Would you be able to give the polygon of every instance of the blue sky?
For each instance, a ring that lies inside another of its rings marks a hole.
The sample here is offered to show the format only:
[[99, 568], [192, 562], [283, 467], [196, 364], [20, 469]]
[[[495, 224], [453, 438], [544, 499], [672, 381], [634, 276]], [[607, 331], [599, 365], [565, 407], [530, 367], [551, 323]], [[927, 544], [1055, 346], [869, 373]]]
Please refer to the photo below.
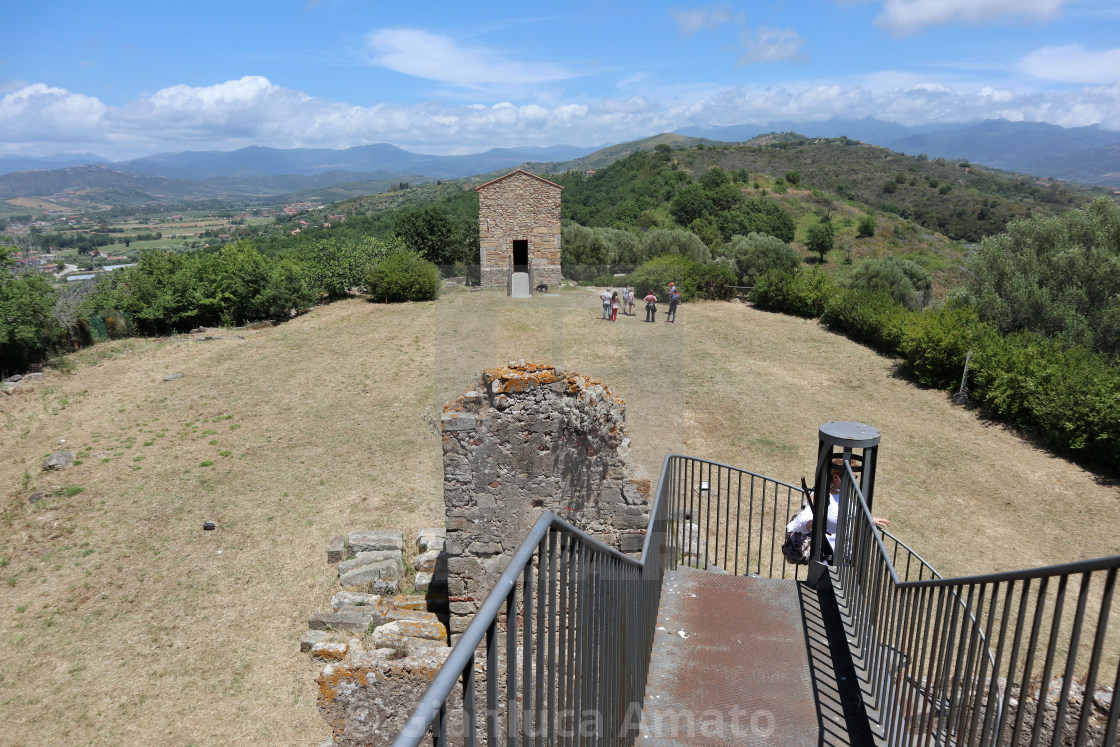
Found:
[[363, 2], [359, 0], [139, 2], [137, 1], [8, 3], [0, 55], [0, 154], [42, 155], [89, 151], [116, 160], [169, 150], [230, 150], [250, 145], [339, 148], [382, 141], [423, 153], [470, 153], [501, 146], [610, 144], [689, 126], [873, 117], [909, 125], [1001, 118], [1120, 130], [1120, 3], [1115, 0], [843, 0], [701, 3], [599, 0], [547, 4], [516, 2]]

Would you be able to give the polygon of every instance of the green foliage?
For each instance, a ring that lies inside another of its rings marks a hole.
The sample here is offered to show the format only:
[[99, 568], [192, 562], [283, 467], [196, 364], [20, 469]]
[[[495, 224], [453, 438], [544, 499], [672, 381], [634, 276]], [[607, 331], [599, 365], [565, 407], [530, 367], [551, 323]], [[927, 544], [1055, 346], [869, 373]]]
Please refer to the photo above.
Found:
[[932, 295], [932, 278], [918, 265], [910, 260], [893, 257], [880, 259], [867, 259], [859, 264], [845, 282], [846, 287], [856, 290], [885, 292], [896, 302], [913, 311], [925, 307], [930, 302]]
[[823, 263], [828, 252], [833, 249], [835, 237], [835, 229], [830, 221], [821, 221], [809, 227], [806, 242], [806, 246], [809, 250], [819, 254], [821, 263]]
[[816, 269], [809, 271], [801, 269], [792, 274], [771, 270], [759, 278], [750, 294], [750, 299], [757, 308], [807, 317], [817, 317], [822, 314], [829, 299], [837, 290], [835, 283], [826, 274]]
[[896, 356], [900, 354], [904, 331], [911, 315], [904, 306], [896, 301], [887, 292], [880, 290], [869, 291], [845, 289], [832, 297], [827, 304], [821, 320], [831, 330], [844, 334], [852, 339], [869, 344], [883, 352]]
[[277, 321], [284, 321], [294, 314], [298, 314], [310, 309], [318, 298], [318, 294], [310, 285], [306, 271], [302, 265], [290, 258], [284, 258], [273, 267], [269, 279], [258, 300], [258, 308], [264, 317]]
[[440, 282], [439, 268], [412, 252], [398, 252], [390, 255], [381, 260], [367, 272], [366, 286], [371, 301], [389, 303], [411, 301], [429, 301], [438, 297]]
[[875, 217], [870, 214], [865, 214], [860, 220], [857, 227], [857, 238], [870, 238], [874, 236], [877, 227]]
[[708, 262], [711, 258], [711, 253], [707, 245], [695, 234], [690, 231], [675, 229], [653, 229], [642, 237], [640, 247], [640, 256], [647, 259], [670, 255], [679, 255], [700, 262]]
[[1014, 333], [988, 346], [973, 358], [973, 398], [987, 411], [1038, 437], [1041, 441], [1084, 460], [1114, 470], [1120, 462], [1120, 371], [1107, 357], [1080, 347], [1070, 348], [1034, 333]]
[[627, 280], [635, 289], [636, 294], [640, 299], [651, 290], [662, 298], [670, 282], [675, 281], [684, 301], [696, 299], [727, 300], [732, 296], [731, 285], [735, 284], [734, 272], [722, 265], [702, 263], [680, 255], [666, 255], [652, 259], [638, 267]]
[[764, 197], [745, 199], [738, 209], [725, 211], [716, 215], [716, 222], [726, 241], [737, 235], [747, 235], [752, 232], [773, 236], [786, 243], [793, 242], [796, 227], [793, 218], [774, 201]]
[[791, 185], [796, 187], [801, 182], [801, 176], [800, 172], [793, 170], [786, 172], [785, 176], [785, 180]]
[[792, 274], [796, 272], [801, 264], [801, 259], [796, 251], [776, 237], [757, 233], [750, 233], [745, 236], [736, 236], [723, 247], [723, 253], [734, 262], [741, 284], [751, 285], [760, 277], [770, 271]]
[[1074, 210], [1055, 218], [1034, 218], [1009, 224], [1005, 233], [985, 239], [967, 260], [972, 277], [962, 296], [978, 307], [981, 317], [1004, 333], [1031, 331], [1061, 339], [1066, 345], [1078, 345], [1120, 357], [1120, 205], [1101, 197], [1082, 210]]
[[37, 274], [13, 274], [7, 269], [8, 255], [0, 246], [0, 373], [14, 373], [46, 359], [58, 343], [62, 330], [54, 317], [55, 300], [54, 293], [47, 281]]
[[322, 239], [298, 247], [289, 254], [306, 269], [309, 286], [330, 300], [346, 297], [351, 289], [361, 285], [371, 267], [378, 261], [390, 253], [401, 250], [399, 240], [389, 241], [368, 238], [358, 241], [344, 241], [332, 239]]
[[440, 207], [431, 206], [409, 211], [397, 218], [394, 227], [394, 234], [400, 237], [406, 247], [423, 258], [440, 266], [452, 267], [457, 263], [472, 263], [478, 261], [479, 253], [477, 220], [455, 220]]
[[713, 213], [715, 209], [707, 188], [700, 184], [691, 184], [680, 191], [671, 200], [669, 209], [674, 220], [681, 226], [687, 226], [695, 221]]
[[908, 371], [923, 385], [943, 389], [953, 389], [959, 385], [967, 353], [986, 350], [998, 341], [998, 334], [991, 326], [981, 323], [974, 307], [956, 304], [950, 304], [940, 309], [912, 315], [910, 323], [905, 326], [900, 347], [904, 355]]
[[611, 228], [589, 228], [568, 222], [563, 225], [561, 240], [561, 263], [564, 276], [576, 280], [589, 280], [604, 274], [630, 271], [645, 258], [636, 236], [630, 232]]

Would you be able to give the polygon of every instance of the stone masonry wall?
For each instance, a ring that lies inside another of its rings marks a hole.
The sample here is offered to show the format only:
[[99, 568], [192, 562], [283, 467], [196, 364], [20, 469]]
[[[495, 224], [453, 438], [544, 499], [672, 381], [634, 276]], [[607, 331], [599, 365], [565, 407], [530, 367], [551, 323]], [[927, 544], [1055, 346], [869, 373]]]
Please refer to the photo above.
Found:
[[649, 516], [649, 480], [637, 476], [628, 463], [630, 442], [624, 427], [625, 405], [603, 382], [548, 366], [523, 362], [482, 372], [479, 384], [445, 406], [441, 421], [444, 464], [447, 570], [451, 614], [450, 629], [454, 640], [463, 630], [539, 516], [549, 510], [615, 548], [636, 557], [640, 553]]
[[560, 186], [524, 171], [519, 170], [478, 187], [481, 281], [483, 287], [505, 287], [514, 240], [527, 240], [534, 282], [557, 286], [561, 279], [560, 255], [561, 245], [561, 190]]

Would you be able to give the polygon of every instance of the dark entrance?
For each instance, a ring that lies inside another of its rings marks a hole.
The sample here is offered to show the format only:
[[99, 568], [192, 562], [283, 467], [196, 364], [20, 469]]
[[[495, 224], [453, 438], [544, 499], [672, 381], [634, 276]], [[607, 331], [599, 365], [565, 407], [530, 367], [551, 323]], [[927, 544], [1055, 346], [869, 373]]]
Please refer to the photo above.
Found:
[[515, 272], [528, 272], [529, 268], [529, 253], [527, 240], [513, 240], [513, 263]]

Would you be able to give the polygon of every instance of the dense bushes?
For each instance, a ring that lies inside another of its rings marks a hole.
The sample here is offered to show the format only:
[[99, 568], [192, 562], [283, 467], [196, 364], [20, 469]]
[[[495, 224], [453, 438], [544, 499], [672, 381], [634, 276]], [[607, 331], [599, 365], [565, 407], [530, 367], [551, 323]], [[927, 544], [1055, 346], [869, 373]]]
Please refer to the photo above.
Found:
[[917, 310], [928, 305], [932, 297], [932, 279], [926, 271], [911, 260], [893, 257], [880, 259], [868, 259], [860, 263], [844, 284], [849, 288], [870, 291], [884, 291], [895, 301], [912, 310]]
[[440, 284], [440, 274], [436, 265], [411, 252], [401, 252], [390, 255], [373, 266], [367, 273], [366, 288], [371, 300], [384, 303], [433, 300], [438, 296]]
[[758, 308], [806, 317], [817, 317], [821, 315], [829, 298], [836, 292], [836, 285], [829, 277], [819, 270], [801, 271], [791, 274], [773, 270], [760, 277], [750, 294], [750, 299]]
[[735, 281], [734, 272], [725, 266], [701, 263], [678, 255], [667, 255], [650, 260], [636, 269], [625, 281], [634, 288], [638, 298], [642, 297], [651, 290], [656, 294], [663, 294], [671, 281], [675, 281], [685, 301], [698, 299], [717, 300], [727, 300], [732, 296], [730, 287]]
[[1102, 196], [1084, 208], [1054, 218], [1038, 217], [1011, 223], [1004, 234], [985, 238], [969, 258], [970, 280], [962, 296], [979, 309], [981, 317], [1003, 332], [1032, 331], [1120, 357], [1120, 205]]
[[869, 345], [886, 354], [902, 358], [904, 369], [924, 385], [948, 390], [958, 387], [967, 353], [973, 352], [968, 376], [972, 400], [990, 415], [1010, 423], [1051, 446], [1080, 459], [1115, 470], [1120, 463], [1120, 371], [1108, 356], [1032, 333], [1016, 333], [1002, 337], [994, 327], [982, 321], [975, 307], [953, 302], [939, 309], [921, 312], [910, 311], [884, 291], [831, 287], [817, 271], [802, 271], [794, 275], [771, 272], [761, 278], [751, 296], [757, 307], [805, 316], [820, 315], [827, 328]]
[[774, 271], [787, 274], [794, 274], [801, 265], [801, 256], [786, 243], [773, 236], [757, 233], [751, 233], [745, 236], [736, 236], [727, 244], [722, 247], [721, 254], [733, 260], [741, 283], [745, 285], [750, 285], [767, 272]]
[[0, 374], [9, 374], [24, 370], [29, 366], [44, 359], [59, 341], [61, 329], [54, 316], [55, 299], [53, 291], [45, 280], [36, 274], [13, 274], [8, 270], [9, 256], [4, 247], [0, 246]]

